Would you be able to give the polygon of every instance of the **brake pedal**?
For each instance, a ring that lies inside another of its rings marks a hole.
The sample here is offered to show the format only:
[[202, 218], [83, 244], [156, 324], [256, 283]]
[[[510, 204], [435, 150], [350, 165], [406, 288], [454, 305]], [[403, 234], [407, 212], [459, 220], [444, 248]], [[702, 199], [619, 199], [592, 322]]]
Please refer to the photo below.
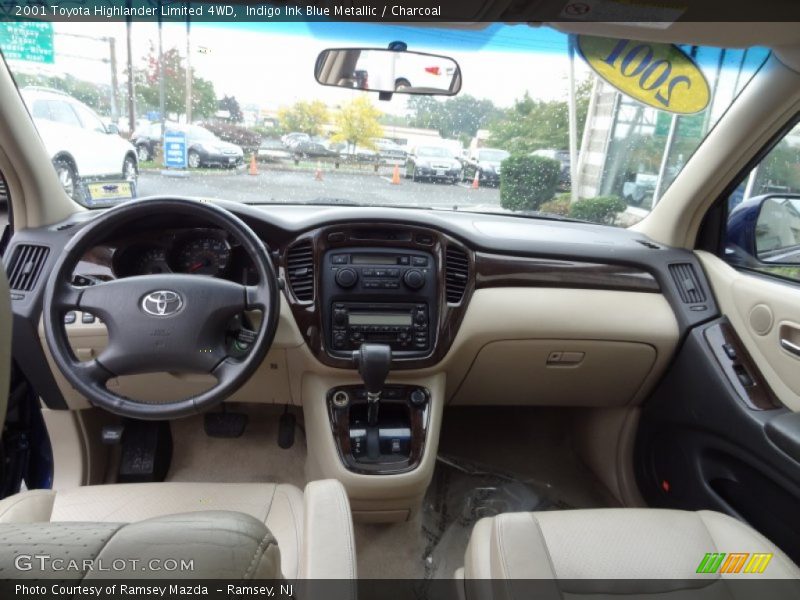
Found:
[[223, 411], [223, 412], [204, 413], [204, 428], [205, 432], [209, 437], [224, 438], [236, 438], [241, 437], [245, 430], [248, 423], [248, 418], [246, 414], [237, 412]]
[[293, 446], [295, 439], [295, 435], [296, 419], [294, 415], [287, 410], [281, 415], [279, 422], [278, 437], [278, 444], [280, 448], [287, 449]]

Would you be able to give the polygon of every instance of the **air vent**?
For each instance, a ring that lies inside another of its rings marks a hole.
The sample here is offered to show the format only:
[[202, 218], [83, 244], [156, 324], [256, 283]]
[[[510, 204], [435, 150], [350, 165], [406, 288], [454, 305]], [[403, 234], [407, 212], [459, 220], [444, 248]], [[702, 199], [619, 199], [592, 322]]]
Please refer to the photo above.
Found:
[[682, 263], [669, 265], [669, 270], [677, 286], [682, 301], [687, 304], [692, 304], [701, 303], [706, 301], [706, 296], [700, 285], [693, 265], [689, 263]]
[[313, 247], [310, 241], [298, 243], [290, 248], [287, 253], [287, 273], [292, 291], [297, 299], [301, 301], [312, 301], [314, 298], [314, 260]]
[[643, 239], [637, 239], [636, 242], [648, 248], [653, 249], [657, 249], [655, 250], [661, 249], [661, 247], [655, 243], [649, 240]]
[[6, 183], [1, 174], [0, 176], [0, 204], [8, 205], [9, 197]]
[[7, 271], [9, 281], [10, 289], [17, 291], [31, 291], [34, 287], [40, 275], [46, 259], [49, 253], [49, 248], [43, 246], [22, 244], [16, 247]]
[[445, 258], [445, 274], [446, 296], [448, 303], [456, 304], [462, 301], [467, 285], [469, 273], [469, 260], [467, 254], [463, 251], [453, 246], [449, 246], [446, 251]]

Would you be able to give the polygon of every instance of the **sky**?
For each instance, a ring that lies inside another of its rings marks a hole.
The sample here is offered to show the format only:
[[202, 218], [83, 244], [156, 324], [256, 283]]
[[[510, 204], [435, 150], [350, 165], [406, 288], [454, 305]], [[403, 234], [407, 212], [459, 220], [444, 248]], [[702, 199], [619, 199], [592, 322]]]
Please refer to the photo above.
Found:
[[[491, 99], [498, 107], [510, 106], [527, 91], [536, 100], [566, 100], [568, 96], [568, 69], [567, 36], [552, 29], [527, 25], [485, 24], [446, 29], [423, 25], [416, 27], [351, 23], [263, 23], [193, 23], [191, 28], [192, 64], [198, 75], [213, 82], [218, 97], [233, 95], [244, 105], [252, 104], [274, 110], [301, 100], [318, 99], [333, 107], [354, 97], [352, 90], [320, 86], [314, 79], [313, 69], [318, 53], [325, 48], [354, 46], [383, 47], [395, 40], [406, 41], [409, 49], [449, 55], [460, 63], [463, 79], [462, 94]], [[124, 84], [123, 71], [127, 57], [124, 22], [90, 23], [54, 23], [56, 63], [43, 69], [72, 75], [97, 83], [110, 84], [110, 66], [94, 59], [108, 56], [108, 43], [79, 36], [108, 36], [116, 39], [120, 87]], [[157, 45], [157, 24], [136, 22], [133, 26], [133, 54], [135, 66], [140, 66], [151, 44]], [[186, 52], [186, 27], [184, 23], [165, 23], [163, 30], [164, 48], [177, 47], [184, 57]], [[696, 57], [710, 82], [714, 78], [719, 52], [715, 49], [701, 49]], [[734, 76], [721, 78], [720, 93], [726, 98], [713, 107], [715, 114], [723, 111], [732, 99]], [[376, 94], [375, 101], [384, 113], [405, 114], [407, 98], [397, 94], [391, 102], [378, 102]], [[581, 58], [575, 57], [576, 81], [590, 77], [590, 70]], [[723, 70], [738, 68], [739, 59], [735, 51], [729, 53]], [[751, 53], [749, 67], [758, 66], [758, 53]], [[33, 68], [27, 63], [12, 66], [12, 70]]]

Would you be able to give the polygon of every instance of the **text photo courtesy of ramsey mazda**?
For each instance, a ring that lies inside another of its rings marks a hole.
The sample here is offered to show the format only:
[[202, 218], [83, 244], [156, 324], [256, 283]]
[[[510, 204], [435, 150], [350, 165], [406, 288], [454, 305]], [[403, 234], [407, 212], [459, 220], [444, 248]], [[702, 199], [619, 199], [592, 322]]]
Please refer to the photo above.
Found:
[[0, 0], [0, 511], [0, 598], [309, 598], [443, 600], [562, 600], [569, 597], [680, 600], [798, 599], [800, 586], [800, 5], [791, 1], [499, 0], [434, 4], [417, 0], [239, 2], [140, 0]]

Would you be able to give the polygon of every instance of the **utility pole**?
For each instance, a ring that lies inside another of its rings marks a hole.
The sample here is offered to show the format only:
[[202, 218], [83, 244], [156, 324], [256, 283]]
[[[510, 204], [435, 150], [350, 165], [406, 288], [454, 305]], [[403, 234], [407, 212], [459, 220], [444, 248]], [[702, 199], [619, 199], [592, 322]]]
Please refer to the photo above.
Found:
[[569, 86], [568, 111], [568, 132], [570, 163], [570, 202], [574, 203], [578, 201], [577, 170], [578, 155], [577, 154], [577, 119], [574, 65], [575, 45], [575, 38], [571, 35], [568, 42], [569, 60], [568, 82]]
[[[127, 83], [127, 105], [129, 125], [129, 130], [131, 135], [135, 129], [136, 118], [135, 111], [135, 95], [132, 50], [132, 22], [129, 16], [126, 22], [126, 38], [127, 60], [127, 70], [128, 74]], [[131, 0], [127, 0], [128, 7], [131, 7]]]
[[159, 91], [159, 108], [161, 128], [161, 138], [163, 139], [165, 132], [165, 86], [164, 75], [163, 52], [163, 37], [162, 32], [163, 28], [162, 13], [162, 1], [159, 0], [158, 35], [158, 69]]
[[[186, 80], [185, 84], [186, 88], [185, 92], [186, 98], [185, 111], [187, 124], [191, 124], [192, 120], [192, 80], [191, 57], [190, 19], [187, 9], [186, 30]], [[190, 3], [187, 3], [187, 8], [190, 8]]]
[[118, 103], [119, 101], [119, 88], [117, 68], [116, 45], [116, 41], [114, 37], [108, 37], [111, 74], [111, 117], [115, 124], [120, 115]]

